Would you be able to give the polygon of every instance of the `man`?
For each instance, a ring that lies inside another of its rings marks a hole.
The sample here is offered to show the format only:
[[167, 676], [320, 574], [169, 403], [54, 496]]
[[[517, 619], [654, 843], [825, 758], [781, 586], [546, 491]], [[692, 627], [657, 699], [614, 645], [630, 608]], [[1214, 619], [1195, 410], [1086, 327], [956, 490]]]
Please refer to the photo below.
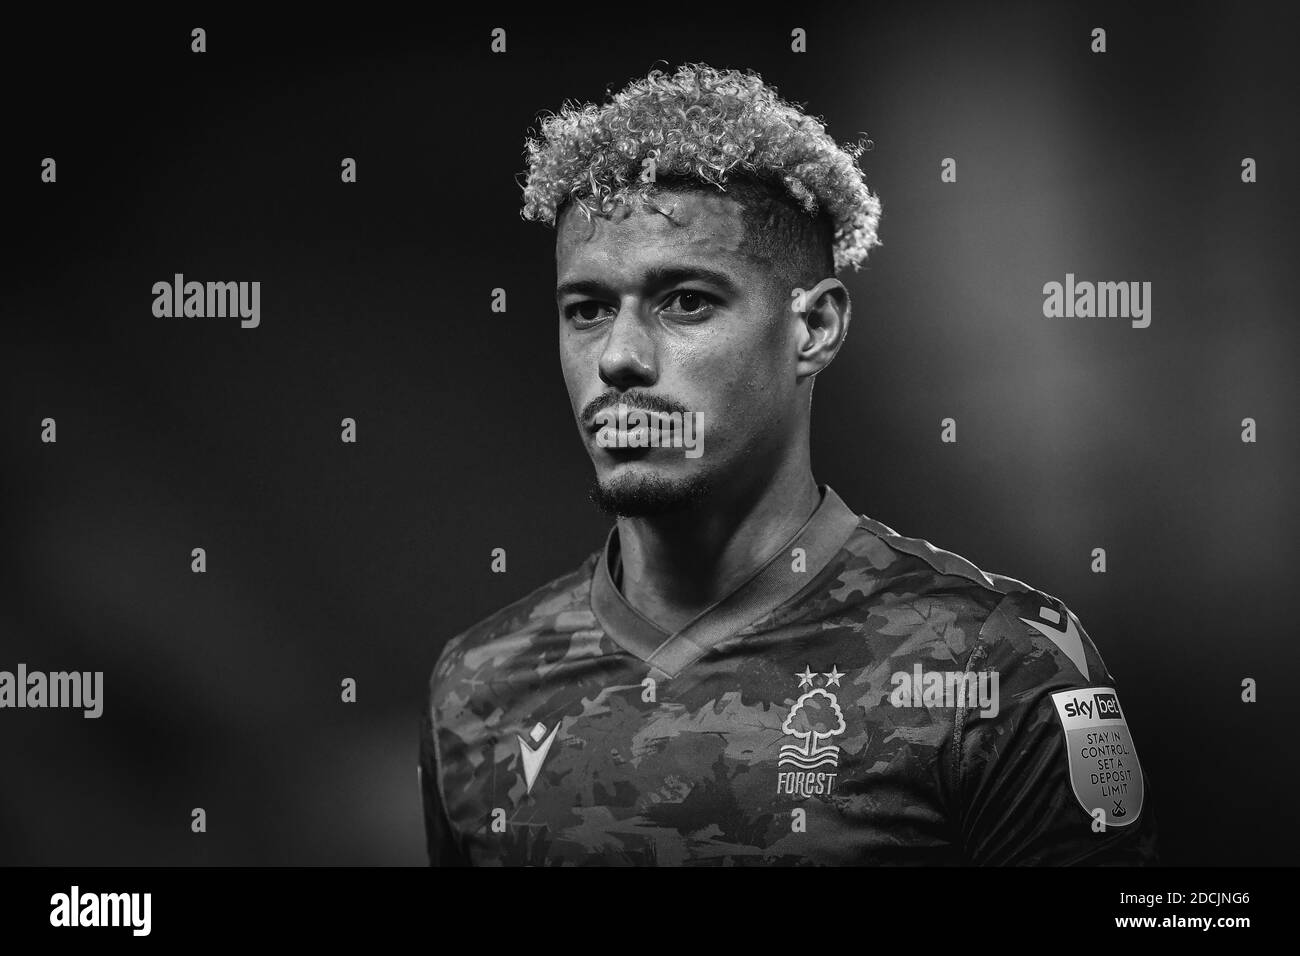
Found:
[[1078, 620], [1059, 600], [855, 513], [810, 470], [809, 437], [812, 384], [843, 344], [850, 320], [849, 294], [834, 271], [860, 264], [877, 241], [880, 201], [865, 187], [855, 152], [836, 146], [819, 122], [782, 100], [755, 75], [690, 64], [670, 76], [655, 70], [600, 107], [568, 108], [544, 121], [541, 138], [530, 141], [524, 216], [555, 224], [560, 356], [573, 410], [595, 468], [594, 501], [617, 519], [604, 546], [575, 569], [450, 640], [434, 668], [422, 730], [420, 778], [432, 864], [1141, 864], [1156, 859], [1151, 798], [1111, 676]]

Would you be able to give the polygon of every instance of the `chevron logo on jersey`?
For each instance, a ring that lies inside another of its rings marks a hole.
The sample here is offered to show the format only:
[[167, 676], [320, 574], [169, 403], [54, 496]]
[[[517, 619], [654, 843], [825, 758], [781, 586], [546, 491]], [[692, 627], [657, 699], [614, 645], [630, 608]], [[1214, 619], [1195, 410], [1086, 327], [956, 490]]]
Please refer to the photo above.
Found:
[[1081, 640], [1073, 616], [1068, 614], [1064, 630], [1059, 628], [1061, 617], [1060, 612], [1050, 607], [1040, 607], [1039, 614], [1042, 619], [1050, 622], [1052, 626], [1027, 618], [1020, 618], [1021, 621], [1053, 641], [1073, 664], [1079, 669], [1085, 679], [1090, 679], [1088, 667]]
[[558, 721], [548, 734], [544, 725], [539, 722], [535, 724], [530, 733], [535, 748], [521, 736], [517, 735], [523, 763], [526, 787], [526, 793], [530, 793], [553, 742], [560, 725]]

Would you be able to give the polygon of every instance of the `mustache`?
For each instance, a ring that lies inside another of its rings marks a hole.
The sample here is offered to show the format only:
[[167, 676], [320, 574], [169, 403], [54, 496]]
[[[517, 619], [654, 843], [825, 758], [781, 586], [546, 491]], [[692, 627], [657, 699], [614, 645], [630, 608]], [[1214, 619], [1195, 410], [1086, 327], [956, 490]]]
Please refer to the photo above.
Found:
[[690, 414], [684, 405], [662, 396], [651, 393], [632, 392], [622, 393], [612, 391], [600, 395], [583, 407], [579, 417], [583, 425], [590, 431], [595, 426], [594, 418], [602, 412], [622, 404], [631, 409], [667, 414], [679, 413], [683, 415]]

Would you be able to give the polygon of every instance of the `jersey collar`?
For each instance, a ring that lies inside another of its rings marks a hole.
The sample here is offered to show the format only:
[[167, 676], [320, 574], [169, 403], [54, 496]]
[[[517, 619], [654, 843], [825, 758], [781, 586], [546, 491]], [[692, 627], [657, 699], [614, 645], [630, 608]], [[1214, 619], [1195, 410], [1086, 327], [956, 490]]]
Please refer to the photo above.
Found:
[[[801, 529], [733, 591], [694, 618], [675, 633], [669, 635], [630, 605], [614, 583], [614, 572], [621, 562], [617, 524], [611, 529], [602, 556], [593, 571], [590, 605], [599, 623], [612, 640], [625, 650], [673, 678], [711, 648], [780, 607], [807, 585], [832, 560], [859, 524], [860, 519], [829, 486], [818, 486], [822, 496], [820, 504]], [[793, 571], [791, 553], [797, 547], [805, 551], [804, 570]]]

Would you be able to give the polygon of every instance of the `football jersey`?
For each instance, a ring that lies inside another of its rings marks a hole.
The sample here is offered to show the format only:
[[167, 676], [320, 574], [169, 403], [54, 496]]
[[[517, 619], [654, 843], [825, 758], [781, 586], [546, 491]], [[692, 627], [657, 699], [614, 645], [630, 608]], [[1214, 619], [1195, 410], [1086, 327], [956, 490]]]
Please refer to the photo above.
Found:
[[802, 529], [734, 591], [670, 635], [624, 600], [618, 529], [583, 564], [448, 641], [437, 660], [421, 725], [419, 773], [430, 862], [435, 865], [873, 865], [1148, 864], [1157, 862], [1152, 798], [1113, 678], [1077, 617], [1055, 598], [853, 512], [830, 487], [821, 486], [821, 503]]

